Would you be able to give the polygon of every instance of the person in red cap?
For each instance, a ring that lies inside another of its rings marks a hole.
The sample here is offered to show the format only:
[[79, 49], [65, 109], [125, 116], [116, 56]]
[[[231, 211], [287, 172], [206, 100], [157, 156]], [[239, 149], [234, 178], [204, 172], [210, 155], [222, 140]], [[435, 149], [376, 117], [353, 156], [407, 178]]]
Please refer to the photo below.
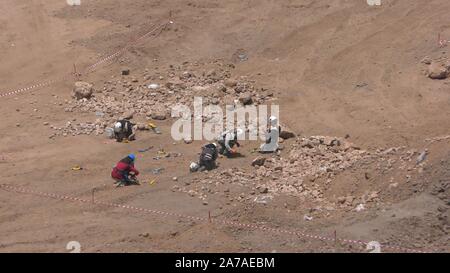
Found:
[[133, 184], [139, 184], [135, 178], [135, 177], [139, 175], [139, 171], [134, 167], [134, 163], [136, 158], [134, 154], [131, 154], [121, 160], [117, 163], [116, 167], [114, 167], [111, 174], [112, 178], [116, 181], [115, 184], [117, 183], [117, 187], [126, 186]]

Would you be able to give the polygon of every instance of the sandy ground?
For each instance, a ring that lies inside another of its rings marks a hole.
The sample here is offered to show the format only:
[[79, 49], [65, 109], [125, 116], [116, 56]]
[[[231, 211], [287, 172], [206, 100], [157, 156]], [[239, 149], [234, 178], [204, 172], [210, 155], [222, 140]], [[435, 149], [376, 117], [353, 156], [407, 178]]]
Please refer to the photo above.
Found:
[[[97, 200], [205, 218], [210, 212], [214, 219], [223, 219], [332, 237], [335, 231], [340, 238], [379, 242], [424, 251], [450, 251], [448, 231], [450, 162], [450, 139], [426, 143], [428, 138], [450, 135], [450, 80], [432, 80], [424, 75], [423, 57], [445, 58], [449, 56], [448, 47], [438, 48], [437, 34], [450, 38], [448, 19], [450, 2], [443, 0], [416, 1], [384, 0], [382, 7], [370, 7], [363, 1], [288, 0], [212, 1], [82, 0], [81, 6], [71, 8], [62, 0], [2, 0], [0, 4], [0, 88], [2, 93], [70, 73], [75, 65], [81, 68], [95, 62], [98, 58], [116, 50], [151, 24], [167, 19], [171, 10], [174, 24], [160, 35], [126, 51], [119, 61], [82, 78], [98, 87], [113, 76], [120, 77], [121, 67], [129, 67], [132, 72], [196, 61], [206, 62], [220, 59], [232, 62], [237, 50], [244, 50], [248, 55], [248, 61], [237, 63], [232, 74], [253, 77], [260, 86], [276, 90], [281, 113], [281, 121], [299, 135], [350, 136], [350, 140], [362, 148], [374, 150], [402, 146], [420, 151], [427, 148], [430, 154], [422, 171], [407, 182], [403, 170], [395, 170], [387, 175], [378, 172], [375, 166], [352, 169], [339, 174], [325, 194], [328, 198], [374, 190], [381, 192], [379, 205], [363, 211], [338, 210], [306, 222], [304, 217], [314, 205], [291, 196], [279, 195], [266, 205], [249, 202], [227, 202], [226, 198], [214, 197], [205, 205], [198, 199], [170, 189], [176, 184], [189, 182], [206, 174], [189, 174], [187, 165], [197, 157], [201, 142], [175, 144], [168, 134], [173, 120], [157, 122], [164, 134], [140, 133], [137, 140], [128, 144], [110, 142], [103, 136], [73, 136], [50, 139], [51, 129], [42, 123], [62, 124], [75, 118], [79, 121], [95, 121], [95, 113], [67, 113], [61, 104], [70, 99], [74, 78], [47, 87], [0, 98], [0, 157], [1, 183], [33, 190], [90, 199], [94, 187]], [[0, 252], [68, 252], [65, 245], [70, 241], [79, 241], [83, 252], [288, 252], [362, 252], [365, 247], [249, 228], [240, 228], [170, 216], [143, 213], [99, 205], [74, 203], [1, 190], [0, 195]], [[179, 157], [158, 161], [152, 159], [155, 151], [138, 154], [137, 167], [142, 170], [143, 181], [152, 178], [151, 168], [164, 167], [155, 184], [115, 189], [110, 178], [111, 167], [124, 155], [150, 145], [183, 154]], [[242, 166], [250, 170], [254, 155], [221, 162], [220, 169]], [[394, 189], [388, 188], [390, 179], [400, 185]], [[73, 165], [84, 166], [82, 171], [71, 171]], [[249, 148], [257, 147], [258, 143], [249, 142], [244, 145]], [[396, 252], [405, 250], [381, 249]], [[370, 180], [363, 179], [370, 172]]]

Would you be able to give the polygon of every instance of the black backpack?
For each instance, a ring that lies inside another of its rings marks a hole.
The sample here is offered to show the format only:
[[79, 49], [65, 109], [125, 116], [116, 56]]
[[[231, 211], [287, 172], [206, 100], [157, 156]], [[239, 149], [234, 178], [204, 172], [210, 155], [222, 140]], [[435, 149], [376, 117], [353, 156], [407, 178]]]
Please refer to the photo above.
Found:
[[204, 146], [201, 155], [201, 160], [206, 161], [216, 160], [215, 159], [215, 155], [217, 151], [215, 146], [213, 144], [209, 144], [209, 145]]

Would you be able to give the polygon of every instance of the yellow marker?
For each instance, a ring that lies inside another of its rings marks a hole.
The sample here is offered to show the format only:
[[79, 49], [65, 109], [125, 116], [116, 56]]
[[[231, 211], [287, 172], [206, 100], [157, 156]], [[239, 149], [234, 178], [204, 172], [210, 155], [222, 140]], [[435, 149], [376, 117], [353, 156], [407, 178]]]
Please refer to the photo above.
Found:
[[158, 151], [157, 154], [160, 155], [165, 155], [163, 156], [167, 155], [167, 154], [164, 149], [162, 149]]
[[157, 126], [154, 124], [150, 122], [149, 121], [148, 126], [152, 128], [156, 128]]
[[81, 170], [83, 169], [81, 167], [77, 165], [77, 166], [72, 167], [72, 170], [76, 171]]
[[153, 185], [155, 183], [155, 179], [154, 179], [150, 181], [149, 180], [149, 185]]

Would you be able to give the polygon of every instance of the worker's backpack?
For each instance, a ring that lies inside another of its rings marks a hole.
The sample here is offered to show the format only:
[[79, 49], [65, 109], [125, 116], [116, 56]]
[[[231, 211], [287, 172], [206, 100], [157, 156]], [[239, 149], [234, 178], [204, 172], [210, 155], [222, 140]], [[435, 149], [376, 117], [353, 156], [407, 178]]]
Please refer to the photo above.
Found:
[[203, 161], [209, 161], [214, 160], [214, 155], [216, 152], [215, 148], [204, 146], [200, 158]]

